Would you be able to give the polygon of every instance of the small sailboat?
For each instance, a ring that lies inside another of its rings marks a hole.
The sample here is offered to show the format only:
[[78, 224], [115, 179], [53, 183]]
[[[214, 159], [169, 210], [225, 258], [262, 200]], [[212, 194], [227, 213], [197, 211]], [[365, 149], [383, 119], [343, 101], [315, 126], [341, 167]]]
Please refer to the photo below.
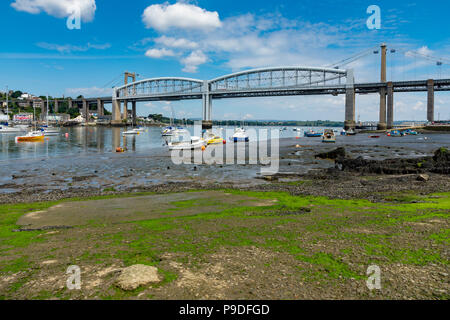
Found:
[[249, 142], [249, 137], [246, 132], [244, 128], [237, 128], [236, 127], [235, 132], [231, 139], [235, 142]]
[[208, 146], [209, 145], [222, 144], [226, 144], [226, 140], [225, 140], [221, 137], [213, 134], [211, 131], [207, 131], [205, 135], [205, 140]]
[[205, 146], [205, 141], [199, 137], [193, 136], [187, 139], [183, 139], [178, 141], [172, 141], [168, 142], [169, 150], [188, 150], [203, 149]]
[[335, 143], [336, 141], [336, 137], [334, 131], [331, 129], [326, 129], [323, 134], [322, 138], [322, 142], [325, 143]]
[[173, 135], [173, 130], [175, 129], [171, 126], [170, 126], [163, 128], [163, 129], [161, 133], [163, 137], [168, 137]]
[[44, 133], [43, 131], [32, 131], [27, 134], [28, 135], [22, 136], [17, 136], [16, 139], [16, 143], [21, 142], [43, 142], [45, 138]]
[[0, 126], [0, 133], [17, 133], [25, 131], [21, 128], [17, 127], [12, 127], [7, 124], [3, 124], [1, 125]]
[[25, 131], [22, 128], [18, 127], [13, 127], [9, 125], [9, 97], [8, 88], [7, 86], [6, 101], [6, 113], [8, 120], [6, 123], [0, 125], [0, 133], [17, 133]]
[[137, 127], [133, 129], [135, 131], [141, 133], [143, 133], [147, 131], [145, 128], [141, 127]]
[[49, 119], [49, 104], [48, 95], [46, 96], [47, 100], [46, 117], [46, 125], [41, 127], [43, 132], [44, 136], [56, 136], [60, 134], [59, 128], [49, 127], [48, 117]]
[[123, 132], [123, 135], [139, 135], [140, 133], [140, 132], [134, 129], [131, 130]]
[[34, 127], [34, 131], [29, 132], [27, 135], [23, 136], [16, 136], [15, 141], [17, 142], [15, 143], [24, 142], [43, 142], [45, 138], [43, 130], [37, 130], [36, 127], [36, 123], [35, 106], [33, 106], [33, 113]]

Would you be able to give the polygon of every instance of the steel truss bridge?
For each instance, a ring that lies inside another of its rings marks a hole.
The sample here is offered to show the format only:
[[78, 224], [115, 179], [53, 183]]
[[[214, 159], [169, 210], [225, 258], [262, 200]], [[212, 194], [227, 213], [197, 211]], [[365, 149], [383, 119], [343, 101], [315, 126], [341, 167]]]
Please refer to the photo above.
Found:
[[126, 109], [129, 102], [133, 103], [133, 111], [136, 107], [136, 102], [149, 101], [171, 101], [197, 99], [201, 99], [203, 107], [203, 120], [212, 121], [212, 100], [230, 98], [272, 97], [281, 96], [316, 95], [346, 95], [345, 110], [345, 119], [347, 128], [355, 125], [355, 94], [385, 93], [387, 97], [388, 126], [393, 123], [393, 92], [428, 92], [428, 119], [433, 122], [434, 116], [434, 91], [450, 91], [450, 79], [394, 82], [366, 83], [355, 83], [352, 69], [345, 70], [325, 68], [301, 67], [294, 66], [256, 69], [235, 73], [210, 80], [171, 77], [147, 79], [131, 83], [114, 89], [112, 100], [113, 106], [113, 122], [117, 123], [121, 122], [126, 112], [121, 115], [121, 103]]

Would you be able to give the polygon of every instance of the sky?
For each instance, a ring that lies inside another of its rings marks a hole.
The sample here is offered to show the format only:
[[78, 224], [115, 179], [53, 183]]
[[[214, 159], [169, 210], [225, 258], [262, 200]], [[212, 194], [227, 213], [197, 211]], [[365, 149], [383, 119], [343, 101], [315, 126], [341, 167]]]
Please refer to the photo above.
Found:
[[[0, 92], [6, 87], [38, 95], [65, 96], [106, 96], [112, 94], [112, 87], [123, 84], [123, 73], [127, 71], [139, 74], [138, 79], [177, 76], [208, 80], [237, 71], [261, 67], [290, 66], [325, 67], [367, 50], [368, 54], [354, 62], [340, 67], [354, 69], [356, 82], [377, 82], [380, 76], [380, 55], [368, 50], [385, 42], [388, 46], [388, 80], [396, 81], [435, 78], [450, 78], [450, 29], [448, 25], [449, 0], [423, 1], [308, 0], [282, 1], [267, 0], [251, 1], [205, 1], [91, 0], [3, 0], [0, 4], [0, 26], [2, 33], [0, 48]], [[213, 101], [213, 119], [276, 120], [344, 120], [344, 96], [298, 96], [294, 97], [238, 99]], [[395, 94], [395, 120], [426, 120], [426, 93], [421, 93]], [[144, 116], [154, 112], [170, 115], [171, 104], [177, 117], [201, 118], [201, 101], [138, 103], [138, 114]], [[356, 98], [356, 112], [360, 120], [378, 120], [379, 95], [363, 95]], [[450, 119], [450, 93], [436, 93], [436, 117]], [[380, 29], [369, 29], [366, 22], [372, 14], [366, 11], [371, 4], [380, 7], [381, 21]], [[73, 28], [75, 21], [69, 17], [79, 12], [79, 28]], [[437, 61], [443, 62], [439, 68]]]

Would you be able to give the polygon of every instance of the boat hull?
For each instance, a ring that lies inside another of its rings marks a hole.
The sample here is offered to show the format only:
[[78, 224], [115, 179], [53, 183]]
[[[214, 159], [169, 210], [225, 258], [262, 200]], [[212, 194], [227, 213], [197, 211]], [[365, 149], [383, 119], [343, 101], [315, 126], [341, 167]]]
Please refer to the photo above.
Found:
[[45, 137], [43, 136], [38, 136], [34, 137], [17, 137], [16, 140], [18, 142], [40, 142], [44, 141]]

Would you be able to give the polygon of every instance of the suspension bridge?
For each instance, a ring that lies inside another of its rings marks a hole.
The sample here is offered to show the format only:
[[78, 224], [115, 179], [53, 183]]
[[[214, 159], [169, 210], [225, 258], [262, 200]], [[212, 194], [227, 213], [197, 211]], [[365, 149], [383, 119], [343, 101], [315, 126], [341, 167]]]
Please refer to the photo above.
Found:
[[[262, 97], [296, 96], [311, 95], [344, 95], [345, 125], [347, 129], [353, 128], [357, 125], [355, 120], [356, 112], [355, 98], [357, 94], [371, 94], [375, 93], [380, 95], [379, 116], [378, 129], [383, 130], [392, 128], [394, 124], [394, 93], [407, 92], [427, 92], [427, 120], [433, 123], [435, 118], [434, 101], [435, 92], [450, 91], [450, 79], [432, 79], [401, 81], [387, 81], [387, 44], [382, 44], [380, 49], [376, 48], [369, 49], [329, 66], [316, 68], [316, 67], [287, 66], [264, 68], [243, 71], [208, 80], [177, 77], [169, 77], [153, 78], [136, 81], [136, 73], [125, 72], [125, 85], [114, 87], [112, 97], [87, 98], [68, 100], [69, 107], [81, 104], [83, 117], [88, 121], [90, 105], [97, 104], [97, 114], [102, 115], [105, 103], [112, 103], [112, 125], [122, 125], [128, 117], [128, 105], [132, 104], [132, 121], [136, 123], [136, 103], [141, 102], [191, 100], [195, 99], [202, 100], [202, 116], [205, 128], [211, 126], [213, 117], [213, 102], [222, 99]], [[380, 82], [371, 83], [359, 83], [355, 81], [354, 70], [340, 68], [373, 53], [377, 54], [381, 52]], [[408, 51], [405, 55], [416, 56], [429, 60], [437, 60], [437, 65], [450, 64], [446, 59], [439, 59], [416, 52]], [[59, 102], [56, 98], [53, 103], [57, 112]], [[395, 53], [396, 49], [390, 49], [389, 53]], [[133, 82], [128, 82], [130, 77]]]

